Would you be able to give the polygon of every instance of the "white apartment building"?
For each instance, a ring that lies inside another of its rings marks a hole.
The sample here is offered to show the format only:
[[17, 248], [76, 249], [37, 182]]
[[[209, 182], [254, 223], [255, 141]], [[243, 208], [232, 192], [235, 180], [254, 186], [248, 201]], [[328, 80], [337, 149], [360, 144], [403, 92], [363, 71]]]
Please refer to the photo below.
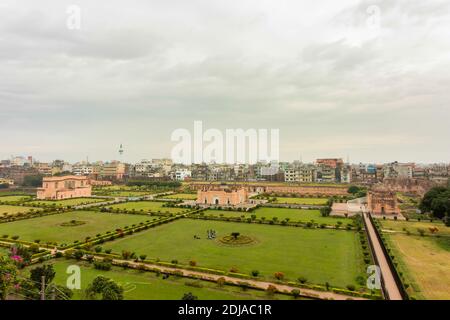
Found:
[[72, 167], [72, 173], [75, 175], [83, 176], [84, 175], [89, 175], [94, 173], [94, 167], [90, 165], [81, 164], [77, 164]]
[[183, 181], [186, 179], [191, 177], [192, 175], [191, 171], [187, 169], [177, 169], [177, 170], [173, 172], [173, 174], [172, 178], [177, 181]]

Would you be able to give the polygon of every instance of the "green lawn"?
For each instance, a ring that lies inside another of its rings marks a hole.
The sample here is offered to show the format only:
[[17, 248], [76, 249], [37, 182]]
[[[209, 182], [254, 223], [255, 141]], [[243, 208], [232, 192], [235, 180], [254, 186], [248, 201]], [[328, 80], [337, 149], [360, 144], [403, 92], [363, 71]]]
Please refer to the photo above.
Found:
[[212, 215], [218, 216], [222, 214], [225, 217], [239, 217], [243, 216], [246, 218], [256, 215], [256, 218], [259, 219], [264, 217], [266, 220], [270, 220], [274, 217], [278, 218], [278, 222], [288, 218], [290, 222], [307, 222], [313, 220], [317, 223], [320, 224], [324, 223], [330, 225], [335, 225], [338, 221], [342, 222], [344, 226], [348, 223], [352, 223], [352, 220], [348, 218], [322, 217], [319, 210], [295, 209], [281, 208], [265, 207], [261, 207], [252, 212], [244, 212], [220, 210], [208, 210], [204, 211], [205, 216]]
[[[215, 283], [171, 276], [165, 280], [151, 272], [144, 272], [116, 267], [109, 271], [101, 271], [94, 269], [89, 263], [72, 260], [69, 261], [60, 259], [49, 263], [53, 264], [56, 275], [54, 282], [61, 285], [66, 285], [67, 278], [68, 276], [66, 272], [67, 268], [72, 265], [78, 265], [81, 269], [81, 290], [74, 290], [74, 294], [73, 299], [79, 300], [84, 298], [83, 291], [97, 276], [103, 276], [112, 279], [124, 288], [124, 296], [126, 300], [180, 300], [185, 293], [190, 292], [197, 296], [201, 300], [231, 300], [254, 299], [293, 299], [292, 297], [285, 295], [278, 294], [272, 297], [267, 296], [266, 292], [257, 290], [249, 290], [243, 291], [239, 287], [231, 286], [218, 287]], [[199, 288], [185, 284], [195, 283]]]
[[[187, 264], [192, 260], [196, 261], [198, 266], [206, 267], [228, 271], [233, 267], [237, 268], [241, 273], [249, 274], [252, 270], [258, 270], [262, 276], [268, 279], [273, 279], [274, 272], [284, 272], [287, 279], [295, 281], [299, 276], [305, 276], [309, 282], [323, 284], [328, 281], [331, 285], [343, 287], [349, 284], [357, 284], [355, 280], [358, 275], [364, 275], [361, 247], [358, 241], [358, 234], [352, 231], [342, 231], [275, 226], [213, 221], [184, 219], [105, 244], [104, 248], [110, 248], [117, 253], [127, 250], [142, 254], [147, 254], [148, 258], [158, 258], [162, 261], [169, 261], [176, 259], [182, 264]], [[228, 235], [232, 232], [239, 232], [243, 235], [247, 235], [257, 240], [256, 244], [238, 247], [230, 247], [219, 244], [217, 240], [207, 240], [206, 233], [210, 228], [216, 230], [218, 237]], [[200, 240], [194, 239], [194, 235], [201, 236]]]
[[410, 285], [407, 290], [410, 295], [416, 299], [450, 300], [450, 236], [435, 237], [427, 236], [407, 235], [403, 233], [385, 233], [386, 238], [398, 264], [397, 269], [404, 274], [405, 282]]
[[[212, 282], [196, 280], [171, 276], [166, 280], [152, 272], [144, 272], [116, 267], [114, 267], [109, 271], [102, 271], [94, 269], [89, 263], [72, 260], [68, 261], [59, 259], [52, 262], [56, 275], [54, 282], [60, 285], [66, 285], [67, 279], [66, 269], [72, 265], [78, 265], [81, 269], [81, 290], [74, 290], [73, 300], [80, 300], [84, 299], [83, 290], [99, 275], [112, 279], [124, 288], [124, 294], [125, 300], [180, 300], [185, 293], [190, 292], [197, 296], [199, 300], [242, 300], [247, 299], [251, 300], [256, 299], [294, 299], [287, 295], [279, 294], [269, 297], [264, 291], [254, 290], [249, 290], [243, 291], [239, 287], [225, 285], [221, 288]], [[199, 288], [185, 284], [195, 283]], [[27, 274], [28, 270], [24, 272]]]
[[434, 220], [433, 222], [425, 221], [418, 221], [382, 220], [380, 219], [381, 224], [383, 229], [404, 232], [408, 231], [413, 234], [419, 234], [417, 230], [421, 229], [425, 230], [425, 234], [431, 235], [430, 228], [436, 228], [439, 230], [434, 234], [439, 235], [450, 236], [450, 227], [445, 226], [445, 224], [438, 220]]
[[75, 206], [83, 204], [87, 204], [100, 202], [104, 202], [105, 200], [106, 199], [92, 198], [73, 198], [75, 199], [54, 200], [39, 200], [28, 202], [31, 204], [42, 206], [53, 206], [53, 205], [61, 207], [62, 206]]
[[184, 212], [189, 210], [182, 208], [177, 208], [163, 207], [164, 202], [152, 201], [134, 201], [130, 202], [116, 204], [111, 206], [107, 206], [107, 208], [132, 210], [134, 209], [137, 211], [143, 210], [147, 212], [153, 212], [157, 213], [159, 211], [162, 213], [179, 213]]
[[162, 198], [167, 199], [173, 199], [190, 200], [196, 200], [197, 198], [197, 194], [181, 193], [176, 193], [178, 194], [174, 194], [163, 196], [162, 197]]
[[4, 205], [0, 205], [0, 217], [6, 215], [15, 215], [19, 213], [27, 213], [31, 210], [39, 211], [41, 210], [31, 207], [22, 206]]
[[17, 196], [0, 196], [0, 202], [16, 202], [28, 200], [32, 198], [31, 196], [15, 195]]
[[299, 198], [281, 197], [277, 197], [275, 202], [273, 203], [286, 204], [290, 204], [311, 205], [325, 205], [329, 199], [325, 198]]
[[[56, 242], [60, 244], [64, 243], [68, 244], [76, 240], [83, 240], [88, 236], [92, 237], [100, 233], [104, 233], [107, 231], [113, 231], [117, 228], [121, 228], [149, 220], [154, 219], [147, 216], [124, 214], [117, 214], [82, 211], [74, 211], [65, 213], [52, 215], [41, 217], [0, 224], [0, 236], [6, 234], [10, 236], [16, 235], [20, 236], [19, 240], [32, 241], [39, 239], [42, 243], [47, 242]], [[76, 220], [85, 222], [85, 224], [77, 226], [61, 226], [62, 223], [71, 221]]]
[[109, 191], [105, 193], [93, 193], [95, 194], [108, 196], [115, 197], [142, 197], [144, 196], [153, 194], [155, 192], [147, 191], [113, 191], [109, 192]]

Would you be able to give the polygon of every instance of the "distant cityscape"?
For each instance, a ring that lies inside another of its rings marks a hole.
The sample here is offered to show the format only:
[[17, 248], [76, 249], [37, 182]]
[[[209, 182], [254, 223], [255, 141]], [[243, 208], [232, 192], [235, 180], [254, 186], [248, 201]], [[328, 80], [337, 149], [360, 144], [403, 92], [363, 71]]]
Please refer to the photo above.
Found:
[[142, 160], [136, 163], [128, 163], [121, 161], [105, 161], [89, 162], [88, 160], [75, 163], [70, 163], [61, 159], [50, 162], [43, 162], [36, 160], [31, 156], [14, 156], [9, 159], [0, 160], [0, 185], [23, 185], [27, 176], [56, 176], [67, 175], [86, 176], [93, 180], [118, 182], [130, 179], [140, 179], [160, 181], [263, 181], [294, 183], [338, 183], [347, 184], [354, 183], [370, 185], [385, 181], [387, 179], [414, 179], [427, 180], [442, 184], [447, 183], [450, 173], [450, 164], [446, 163], [424, 164], [391, 162], [382, 164], [370, 163], [362, 163], [354, 164], [346, 162], [339, 158], [318, 159], [312, 163], [305, 163], [301, 161], [285, 162], [273, 162], [269, 163], [261, 162], [252, 165], [248, 164], [196, 164], [186, 165], [174, 163], [171, 159], [162, 159]]

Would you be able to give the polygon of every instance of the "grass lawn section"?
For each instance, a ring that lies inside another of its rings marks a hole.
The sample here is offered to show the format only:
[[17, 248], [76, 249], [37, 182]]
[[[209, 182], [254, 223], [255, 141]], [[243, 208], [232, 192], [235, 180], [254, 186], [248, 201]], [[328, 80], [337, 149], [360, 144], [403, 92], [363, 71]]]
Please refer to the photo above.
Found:
[[263, 217], [267, 220], [272, 220], [273, 217], [277, 217], [279, 222], [289, 217], [290, 222], [307, 222], [313, 220], [317, 223], [320, 224], [324, 223], [330, 225], [335, 225], [338, 221], [342, 222], [344, 227], [348, 223], [352, 223], [352, 220], [348, 218], [322, 217], [319, 210], [296, 209], [280, 208], [263, 207], [259, 208], [252, 212], [240, 212], [236, 211], [216, 210], [207, 210], [203, 212], [206, 216], [212, 214], [216, 216], [222, 214], [226, 217], [240, 217], [243, 215], [247, 218], [254, 214], [258, 220]]
[[275, 202], [273, 203], [288, 204], [292, 204], [313, 205], [323, 205], [327, 204], [328, 199], [324, 198], [299, 198], [281, 197], [277, 197]]
[[169, 199], [173, 199], [190, 200], [196, 200], [197, 198], [197, 194], [181, 193], [177, 193], [179, 194], [174, 194], [163, 196], [160, 198]]
[[[185, 293], [191, 292], [201, 300], [231, 300], [254, 299], [267, 299], [269, 298], [264, 291], [252, 290], [243, 291], [239, 287], [230, 286], [218, 287], [215, 283], [171, 276], [163, 281], [162, 276], [157, 277], [156, 273], [139, 271], [114, 267], [109, 271], [100, 271], [95, 269], [86, 262], [80, 262], [73, 260], [68, 261], [64, 260], [57, 260], [52, 263], [56, 272], [55, 283], [62, 285], [66, 285], [67, 276], [66, 271], [68, 266], [73, 265], [79, 265], [81, 268], [81, 290], [74, 290], [74, 294], [73, 299], [83, 299], [83, 290], [99, 275], [112, 279], [124, 288], [124, 296], [126, 300], [180, 300]], [[271, 298], [278, 299], [293, 299], [292, 297], [285, 295], [278, 294]], [[194, 282], [203, 286], [201, 288], [186, 285], [186, 282]]]
[[124, 209], [131, 210], [135, 209], [137, 211], [143, 210], [146, 211], [157, 212], [159, 211], [163, 213], [167, 212], [172, 213], [179, 213], [189, 210], [187, 209], [181, 208], [177, 208], [163, 207], [164, 202], [152, 201], [132, 201], [134, 202], [129, 202], [107, 206], [107, 208], [120, 209]]
[[381, 224], [383, 229], [388, 230], [406, 232], [405, 230], [417, 235], [419, 234], [417, 230], [420, 228], [425, 230], [425, 234], [430, 235], [431, 233], [429, 229], [435, 227], [439, 230], [434, 234], [439, 235], [450, 236], [450, 227], [445, 226], [445, 224], [440, 221], [436, 220], [432, 222], [426, 221], [418, 221], [382, 220], [380, 219]]
[[[249, 274], [253, 270], [258, 270], [262, 276], [268, 279], [272, 279], [274, 272], [280, 271], [285, 273], [286, 278], [294, 281], [300, 276], [304, 276], [312, 283], [323, 284], [327, 281], [334, 286], [344, 287], [349, 284], [357, 284], [355, 280], [358, 275], [364, 275], [362, 256], [357, 234], [351, 231], [317, 230], [299, 228], [214, 221], [183, 219], [176, 222], [157, 227], [149, 232], [144, 232], [105, 244], [105, 248], [111, 248], [115, 252], [119, 253], [123, 250], [135, 251], [138, 255], [145, 254], [150, 258], [158, 258], [162, 261], [169, 261], [176, 259], [183, 264], [188, 264], [190, 260], [195, 260], [199, 266], [229, 271], [231, 267], [237, 267], [241, 273]], [[231, 247], [220, 245], [214, 240], [207, 240], [206, 233], [208, 229], [215, 229], [218, 237], [228, 235], [232, 232], [237, 232], [257, 239], [258, 243], [249, 246]], [[201, 240], [195, 240], [194, 235], [200, 236]]]
[[12, 214], [14, 215], [20, 213], [25, 213], [31, 211], [29, 210], [41, 211], [39, 210], [41, 209], [37, 208], [22, 206], [2, 205], [0, 205], [0, 216], [2, 216], [6, 214]]
[[31, 204], [47, 206], [53, 206], [51, 205], [62, 206], [77, 206], [77, 205], [93, 203], [102, 202], [106, 201], [105, 199], [91, 198], [73, 198], [75, 199], [54, 200], [39, 200], [28, 202]]
[[110, 192], [109, 191], [105, 192], [93, 193], [100, 196], [102, 195], [116, 197], [141, 197], [155, 193], [156, 192], [146, 191], [112, 191]]
[[32, 198], [33, 197], [29, 196], [18, 195], [16, 196], [0, 196], [0, 202], [16, 202], [28, 200]]
[[406, 278], [410, 286], [406, 291], [417, 299], [441, 299], [450, 300], [450, 237], [443, 236], [439, 238], [426, 236], [424, 237], [402, 234], [403, 233], [391, 234], [385, 233], [386, 236], [399, 265], [400, 270]]
[[[148, 220], [152, 220], [152, 217], [126, 214], [117, 214], [82, 211], [76, 211], [41, 217], [0, 224], [0, 235], [6, 234], [10, 236], [16, 235], [20, 236], [19, 240], [32, 241], [39, 239], [43, 242], [71, 243], [76, 240], [82, 241], [88, 236], [92, 237], [99, 233], [103, 233], [135, 224]], [[85, 224], [77, 226], [64, 227], [60, 225], [65, 222], [69, 222], [72, 220], [85, 221]]]

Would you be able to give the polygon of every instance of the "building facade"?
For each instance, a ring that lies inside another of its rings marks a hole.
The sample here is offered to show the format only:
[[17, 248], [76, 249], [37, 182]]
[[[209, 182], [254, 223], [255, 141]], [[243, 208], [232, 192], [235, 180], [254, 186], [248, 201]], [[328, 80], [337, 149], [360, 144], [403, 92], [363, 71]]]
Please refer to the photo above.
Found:
[[386, 190], [370, 190], [367, 196], [368, 209], [371, 214], [380, 215], [396, 215], [400, 213], [400, 210], [398, 206], [396, 193], [394, 191]]
[[57, 200], [74, 198], [81, 197], [91, 197], [92, 187], [88, 178], [83, 176], [75, 176], [71, 176], [53, 177], [47, 177], [43, 178], [43, 183], [42, 187], [37, 189], [37, 198], [41, 200]]
[[248, 191], [244, 188], [235, 188], [237, 189], [229, 188], [222, 188], [218, 187], [216, 188], [198, 190], [197, 195], [197, 202], [198, 204], [218, 206], [235, 206], [247, 203], [248, 201]]

